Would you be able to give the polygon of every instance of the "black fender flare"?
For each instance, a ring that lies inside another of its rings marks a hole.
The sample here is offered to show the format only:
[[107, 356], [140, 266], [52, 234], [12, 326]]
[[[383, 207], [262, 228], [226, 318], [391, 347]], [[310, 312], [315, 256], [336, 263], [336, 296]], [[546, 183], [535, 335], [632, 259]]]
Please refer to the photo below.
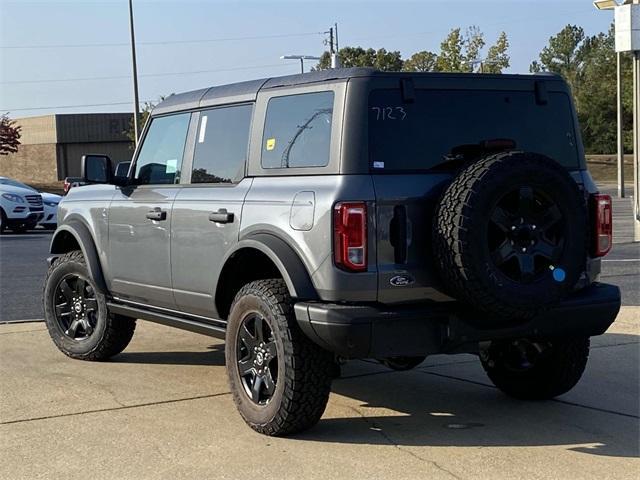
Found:
[[87, 226], [79, 220], [71, 220], [59, 226], [52, 238], [49, 251], [54, 256], [66, 253], [70, 250], [66, 248], [65, 249], [61, 240], [63, 231], [72, 235], [80, 247], [86, 262], [87, 268], [91, 277], [94, 281], [100, 293], [104, 294], [108, 294], [108, 290], [104, 278], [102, 268], [96, 248], [94, 240]]
[[234, 249], [227, 254], [222, 264], [225, 265], [230, 257], [243, 248], [253, 248], [265, 254], [275, 265], [282, 276], [288, 288], [291, 297], [300, 300], [318, 300], [319, 297], [306, 267], [294, 249], [278, 236], [268, 233], [261, 232], [248, 235], [240, 240]]

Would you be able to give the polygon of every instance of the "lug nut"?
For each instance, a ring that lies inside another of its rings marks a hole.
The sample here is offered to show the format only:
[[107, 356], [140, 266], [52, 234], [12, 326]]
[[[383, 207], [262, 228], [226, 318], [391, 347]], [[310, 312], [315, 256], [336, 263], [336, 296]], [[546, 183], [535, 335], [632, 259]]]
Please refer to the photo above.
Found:
[[535, 230], [537, 228], [535, 224], [533, 226], [532, 224], [532, 229]]
[[512, 231], [516, 230], [516, 226], [512, 226], [511, 229]]
[[522, 248], [522, 252], [525, 253], [526, 252], [526, 248]]

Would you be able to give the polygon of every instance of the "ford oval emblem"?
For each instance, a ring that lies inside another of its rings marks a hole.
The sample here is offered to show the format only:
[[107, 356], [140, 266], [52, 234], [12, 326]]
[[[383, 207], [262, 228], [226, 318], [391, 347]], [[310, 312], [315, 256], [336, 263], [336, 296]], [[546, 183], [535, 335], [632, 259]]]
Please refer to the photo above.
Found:
[[407, 274], [403, 274], [401, 275], [397, 275], [391, 278], [390, 280], [390, 284], [395, 287], [399, 287], [406, 286], [413, 284], [416, 280], [411, 276]]

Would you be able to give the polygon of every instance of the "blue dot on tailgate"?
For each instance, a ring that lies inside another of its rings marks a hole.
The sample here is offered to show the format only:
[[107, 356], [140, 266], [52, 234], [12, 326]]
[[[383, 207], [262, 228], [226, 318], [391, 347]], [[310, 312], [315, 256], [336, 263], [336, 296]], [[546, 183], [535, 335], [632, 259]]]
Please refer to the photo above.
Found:
[[553, 275], [554, 280], [558, 282], [562, 282], [565, 280], [566, 276], [566, 272], [561, 268], [556, 267], [553, 271], [552, 275]]

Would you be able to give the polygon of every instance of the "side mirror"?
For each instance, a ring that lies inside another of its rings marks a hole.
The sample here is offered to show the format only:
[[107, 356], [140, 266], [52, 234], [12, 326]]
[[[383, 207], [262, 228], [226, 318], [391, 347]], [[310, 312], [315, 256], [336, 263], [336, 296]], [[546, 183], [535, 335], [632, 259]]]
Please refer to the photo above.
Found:
[[82, 179], [85, 183], [100, 184], [107, 184], [112, 183], [113, 178], [112, 171], [111, 161], [109, 157], [105, 155], [93, 154], [82, 156], [81, 163], [81, 175]]

